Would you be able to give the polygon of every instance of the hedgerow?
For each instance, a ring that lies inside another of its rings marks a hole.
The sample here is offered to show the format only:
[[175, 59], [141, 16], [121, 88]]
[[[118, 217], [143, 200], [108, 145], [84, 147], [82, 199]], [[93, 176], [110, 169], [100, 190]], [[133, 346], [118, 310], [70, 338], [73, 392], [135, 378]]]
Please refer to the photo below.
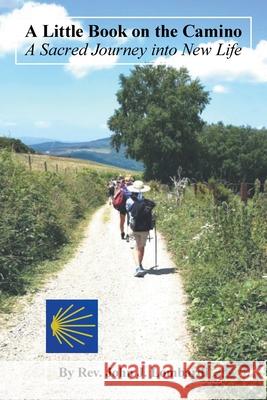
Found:
[[2, 293], [20, 294], [25, 292], [26, 283], [24, 278], [26, 274], [34, 274], [38, 269], [38, 264], [43, 261], [57, 258], [61, 248], [69, 242], [73, 229], [89, 210], [93, 210], [105, 202], [106, 195], [105, 190], [106, 175], [95, 171], [83, 170], [68, 175], [30, 171], [14, 160], [10, 152], [0, 152], [0, 289]]

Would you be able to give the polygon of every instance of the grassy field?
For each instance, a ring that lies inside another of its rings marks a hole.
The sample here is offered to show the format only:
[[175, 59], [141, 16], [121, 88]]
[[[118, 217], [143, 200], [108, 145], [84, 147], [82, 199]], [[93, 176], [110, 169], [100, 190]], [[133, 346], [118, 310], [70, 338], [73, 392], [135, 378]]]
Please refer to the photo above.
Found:
[[45, 171], [45, 162], [47, 167], [47, 171], [56, 172], [67, 173], [71, 171], [77, 171], [85, 168], [102, 172], [107, 173], [111, 173], [115, 175], [113, 176], [122, 175], [133, 174], [133, 171], [132, 171], [98, 163], [91, 161], [62, 157], [51, 156], [47, 155], [43, 155], [31, 154], [31, 155], [19, 153], [15, 153], [15, 157], [30, 169], [29, 156], [31, 160], [31, 166], [32, 170]]

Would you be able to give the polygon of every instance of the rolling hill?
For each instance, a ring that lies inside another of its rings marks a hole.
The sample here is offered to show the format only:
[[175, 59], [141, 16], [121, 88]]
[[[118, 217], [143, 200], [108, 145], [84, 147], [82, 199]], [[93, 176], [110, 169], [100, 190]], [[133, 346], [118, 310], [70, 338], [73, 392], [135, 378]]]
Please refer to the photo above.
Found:
[[51, 155], [81, 159], [94, 161], [100, 163], [106, 164], [126, 169], [135, 170], [143, 170], [143, 164], [125, 156], [125, 148], [122, 148], [118, 153], [111, 147], [110, 138], [101, 139], [85, 142], [77, 142], [69, 143], [56, 141], [30, 145], [37, 152]]
[[7, 149], [12, 150], [17, 153], [34, 153], [34, 149], [28, 146], [20, 140], [19, 139], [4, 137], [6, 136], [0, 136], [0, 149]]

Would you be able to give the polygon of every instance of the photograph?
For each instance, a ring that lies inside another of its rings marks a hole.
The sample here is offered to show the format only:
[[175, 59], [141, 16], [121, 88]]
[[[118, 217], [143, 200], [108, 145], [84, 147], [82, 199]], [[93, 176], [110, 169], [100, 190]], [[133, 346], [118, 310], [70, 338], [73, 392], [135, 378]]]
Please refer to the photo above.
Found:
[[249, 400], [266, 399], [267, 319], [267, 32], [266, 28], [267, 2], [260, 0], [226, 0], [220, 3], [209, 0], [127, 0], [0, 0], [0, 377], [0, 400]]

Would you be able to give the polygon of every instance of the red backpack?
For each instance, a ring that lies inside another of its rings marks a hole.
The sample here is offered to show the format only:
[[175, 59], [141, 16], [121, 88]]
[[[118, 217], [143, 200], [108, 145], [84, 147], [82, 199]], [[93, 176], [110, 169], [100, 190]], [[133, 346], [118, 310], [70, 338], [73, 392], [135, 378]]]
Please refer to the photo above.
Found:
[[113, 203], [112, 201], [113, 206], [116, 210], [120, 210], [121, 208], [124, 204], [125, 203], [123, 190], [120, 189], [115, 195], [113, 199]]

